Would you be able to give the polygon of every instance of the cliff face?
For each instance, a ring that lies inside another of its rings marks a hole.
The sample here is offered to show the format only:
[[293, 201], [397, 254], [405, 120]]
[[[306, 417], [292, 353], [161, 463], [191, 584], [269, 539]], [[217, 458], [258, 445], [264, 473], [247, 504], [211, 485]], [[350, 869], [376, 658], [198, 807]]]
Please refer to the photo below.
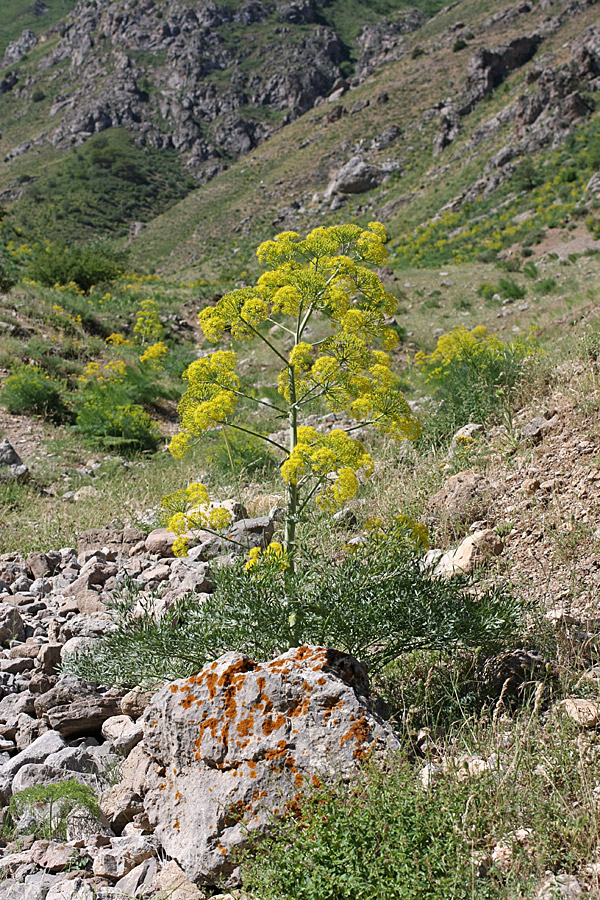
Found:
[[[2, 83], [4, 92], [21, 90], [25, 100], [39, 78], [53, 80], [54, 95], [49, 114], [51, 129], [46, 136], [58, 150], [83, 143], [92, 134], [123, 125], [145, 144], [162, 149], [174, 148], [186, 157], [187, 166], [200, 182], [212, 177], [230, 160], [252, 149], [276, 129], [299, 116], [334, 89], [344, 88], [343, 71], [348, 71], [350, 49], [326, 21], [322, 6], [311, 0], [247, 0], [243, 2], [158, 2], [154, 0], [81, 0], [60, 29], [60, 41], [37, 62], [37, 71], [20, 79], [18, 62], [37, 45], [37, 36], [29, 30], [7, 48], [3, 64], [12, 67]], [[365, 59], [382, 45], [375, 26], [370, 26], [355, 49], [361, 74], [368, 70]], [[395, 21], [387, 43], [395, 47], [399, 35], [421, 26], [425, 16], [413, 9]]]

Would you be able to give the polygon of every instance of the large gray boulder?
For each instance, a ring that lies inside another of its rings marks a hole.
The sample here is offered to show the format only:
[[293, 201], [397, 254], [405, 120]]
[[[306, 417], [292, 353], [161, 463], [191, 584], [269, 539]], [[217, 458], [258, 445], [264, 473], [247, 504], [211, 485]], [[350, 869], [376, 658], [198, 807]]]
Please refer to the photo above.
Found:
[[145, 741], [137, 748], [154, 762], [146, 771], [144, 806], [146, 814], [166, 853], [182, 867], [190, 881], [211, 884], [218, 877], [236, 879], [232, 851], [245, 844], [251, 834], [266, 832], [272, 814], [281, 812], [298, 800], [304, 790], [329, 779], [349, 779], [356, 775], [361, 761], [400, 748], [392, 731], [369, 709], [367, 669], [352, 657], [333, 650], [305, 646], [294, 649], [268, 663], [257, 663], [240, 653], [230, 652], [205, 667], [198, 675], [166, 685], [155, 697], [144, 714]]

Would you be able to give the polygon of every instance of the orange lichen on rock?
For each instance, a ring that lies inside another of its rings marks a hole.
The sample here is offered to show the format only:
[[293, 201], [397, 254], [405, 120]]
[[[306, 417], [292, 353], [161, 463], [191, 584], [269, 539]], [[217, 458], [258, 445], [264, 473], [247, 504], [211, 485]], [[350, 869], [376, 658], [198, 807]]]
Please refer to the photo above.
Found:
[[246, 737], [251, 734], [254, 726], [254, 718], [252, 714], [250, 714], [245, 718], [240, 720], [237, 727], [238, 734], [242, 737]]
[[197, 699], [194, 694], [188, 693], [182, 702], [182, 707], [185, 709], [189, 709]]
[[284, 758], [287, 754], [287, 744], [285, 740], [281, 740], [278, 744], [276, 750], [275, 748], [265, 751], [265, 758], [268, 762], [276, 759], [280, 759]]
[[342, 746], [348, 741], [354, 740], [358, 744], [362, 744], [369, 740], [370, 734], [369, 724], [364, 716], [352, 724], [349, 729], [340, 739], [340, 743]]
[[262, 729], [263, 733], [267, 736], [283, 727], [287, 723], [284, 714], [279, 714], [271, 718], [266, 718], [263, 722]]

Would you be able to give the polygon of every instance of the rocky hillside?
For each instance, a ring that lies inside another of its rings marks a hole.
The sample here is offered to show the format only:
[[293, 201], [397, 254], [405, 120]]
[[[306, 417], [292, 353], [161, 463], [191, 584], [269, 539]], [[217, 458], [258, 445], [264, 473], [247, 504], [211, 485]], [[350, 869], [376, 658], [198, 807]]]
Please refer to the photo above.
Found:
[[[94, 134], [123, 127], [141, 147], [177, 151], [197, 183], [209, 179], [330, 94], [347, 90], [346, 75], [359, 84], [402, 38], [422, 25], [426, 16], [416, 8], [406, 10], [392, 0], [372, 11], [367, 4], [318, 3], [313, 0], [299, 2], [191, 3], [90, 2], [81, 0], [61, 25], [54, 25], [46, 35], [27, 29], [5, 48], [1, 84], [4, 130], [2, 148], [6, 163], [27, 154], [28, 172], [45, 158], [60, 158], [62, 152], [85, 143]], [[4, 201], [16, 198], [25, 190], [5, 182]], [[382, 12], [390, 12], [392, 19], [382, 19]], [[383, 54], [383, 31], [388, 41]]]

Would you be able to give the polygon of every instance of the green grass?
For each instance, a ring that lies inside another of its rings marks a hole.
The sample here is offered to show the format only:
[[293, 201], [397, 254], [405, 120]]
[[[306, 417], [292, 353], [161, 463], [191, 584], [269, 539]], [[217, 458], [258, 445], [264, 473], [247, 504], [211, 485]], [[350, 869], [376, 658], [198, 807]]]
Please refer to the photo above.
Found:
[[25, 231], [30, 235], [76, 240], [105, 233], [121, 235], [126, 233], [133, 220], [147, 221], [160, 213], [187, 194], [197, 183], [184, 171], [180, 157], [174, 151], [142, 150], [125, 129], [114, 129], [95, 136], [79, 149], [75, 150], [50, 172], [42, 174], [28, 187], [23, 199], [11, 207], [8, 223]]

